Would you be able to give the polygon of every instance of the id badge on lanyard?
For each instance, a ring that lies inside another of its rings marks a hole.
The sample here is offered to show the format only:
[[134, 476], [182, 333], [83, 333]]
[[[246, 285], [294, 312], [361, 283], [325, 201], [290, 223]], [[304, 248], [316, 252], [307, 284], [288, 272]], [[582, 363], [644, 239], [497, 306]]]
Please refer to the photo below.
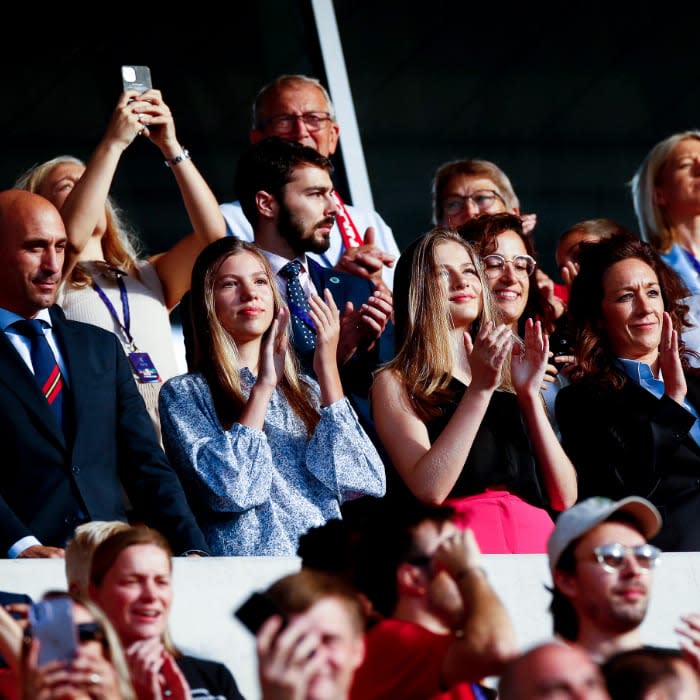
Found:
[[123, 333], [126, 343], [127, 356], [135, 376], [140, 383], [156, 383], [161, 382], [161, 378], [153, 362], [148, 353], [139, 351], [130, 332], [130, 312], [127, 291], [121, 274], [117, 272], [116, 277], [119, 288], [124, 318], [122, 323], [116, 310], [104, 291], [93, 278], [93, 286], [103, 302]]

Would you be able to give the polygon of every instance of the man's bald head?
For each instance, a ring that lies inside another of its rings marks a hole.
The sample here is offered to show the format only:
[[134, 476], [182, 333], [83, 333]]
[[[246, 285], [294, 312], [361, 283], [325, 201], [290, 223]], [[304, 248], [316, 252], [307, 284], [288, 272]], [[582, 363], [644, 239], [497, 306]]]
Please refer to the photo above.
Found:
[[0, 192], [0, 268], [4, 272], [0, 277], [0, 307], [10, 310], [26, 318], [33, 318], [41, 309], [54, 305], [61, 278], [66, 244], [66, 234], [64, 225], [58, 210], [46, 199], [36, 194], [24, 190], [13, 189]]
[[609, 696], [599, 667], [583, 648], [559, 642], [547, 642], [534, 647], [510, 662], [502, 674], [499, 685], [499, 700], [534, 700], [550, 697], [557, 691], [557, 697], [569, 697], [584, 700], [609, 700]]

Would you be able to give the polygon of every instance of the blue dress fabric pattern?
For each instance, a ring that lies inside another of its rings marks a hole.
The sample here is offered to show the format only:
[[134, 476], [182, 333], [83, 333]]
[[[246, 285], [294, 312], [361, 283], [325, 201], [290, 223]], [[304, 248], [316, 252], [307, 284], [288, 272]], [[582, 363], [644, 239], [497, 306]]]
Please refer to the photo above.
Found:
[[[227, 430], [223, 429], [217, 416], [209, 387], [201, 373], [191, 373], [169, 379], [160, 390], [160, 409], [164, 444], [169, 460], [180, 476], [194, 513], [214, 556], [242, 556], [296, 555], [299, 536], [309, 529], [341, 515], [340, 504], [362, 496], [382, 497], [385, 493], [386, 483], [384, 465], [373, 444], [361, 426], [349, 401], [345, 398], [320, 409], [320, 421], [310, 437], [280, 390], [276, 389], [269, 404], [263, 430], [235, 423]], [[242, 387], [247, 398], [255, 381], [253, 374], [245, 367], [241, 372]], [[311, 388], [318, 409], [320, 392], [316, 381], [306, 376], [302, 378]]]

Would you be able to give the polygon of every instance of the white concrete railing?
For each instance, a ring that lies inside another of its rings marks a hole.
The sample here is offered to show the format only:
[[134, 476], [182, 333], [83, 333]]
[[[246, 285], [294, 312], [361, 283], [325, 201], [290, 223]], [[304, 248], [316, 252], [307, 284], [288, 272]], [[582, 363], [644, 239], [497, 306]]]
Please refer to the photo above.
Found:
[[[261, 590], [282, 576], [299, 569], [299, 560], [295, 557], [212, 557], [197, 560], [178, 558], [174, 559], [174, 579], [175, 591], [170, 628], [176, 644], [189, 653], [223, 662], [230, 668], [247, 700], [260, 700], [253, 637], [232, 615], [234, 609], [254, 590]], [[547, 610], [551, 597], [545, 587], [551, 583], [545, 555], [484, 555], [484, 564], [492, 584], [506, 605], [514, 621], [519, 643], [523, 649], [551, 636], [551, 619]], [[673, 631], [681, 615], [700, 610], [700, 553], [666, 553], [656, 573], [651, 605], [641, 631], [646, 643], [670, 646], [677, 646], [677, 636]], [[0, 560], [0, 590], [29, 593], [36, 601], [48, 590], [65, 588], [63, 562], [59, 560]]]

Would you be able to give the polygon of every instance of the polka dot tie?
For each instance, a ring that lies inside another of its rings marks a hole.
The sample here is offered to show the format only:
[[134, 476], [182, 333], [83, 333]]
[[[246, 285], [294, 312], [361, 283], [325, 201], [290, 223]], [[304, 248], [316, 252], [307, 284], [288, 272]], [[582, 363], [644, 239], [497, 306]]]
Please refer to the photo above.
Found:
[[294, 347], [303, 352], [314, 350], [316, 337], [314, 325], [310, 315], [310, 308], [308, 300], [299, 280], [299, 276], [302, 266], [298, 260], [292, 260], [279, 271], [287, 280], [287, 299], [291, 314], [294, 337]]

